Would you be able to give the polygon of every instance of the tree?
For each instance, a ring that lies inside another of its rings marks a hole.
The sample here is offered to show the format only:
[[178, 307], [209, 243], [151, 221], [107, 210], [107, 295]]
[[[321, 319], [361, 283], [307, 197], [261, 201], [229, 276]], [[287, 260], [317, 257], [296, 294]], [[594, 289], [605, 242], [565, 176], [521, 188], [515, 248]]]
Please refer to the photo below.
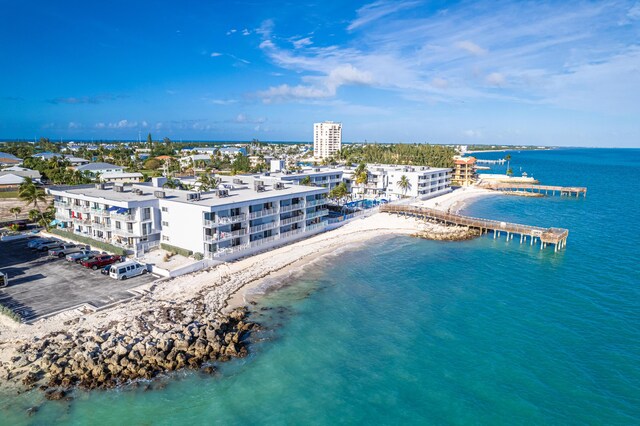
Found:
[[411, 188], [411, 184], [409, 180], [406, 175], [402, 175], [399, 181], [397, 182], [398, 188], [402, 190], [404, 196], [406, 196], [407, 191]]
[[150, 151], [150, 156], [153, 156], [153, 141], [151, 133], [148, 133], [147, 140], [147, 147]]
[[339, 184], [330, 191], [329, 195], [331, 198], [338, 199], [345, 197], [347, 194], [347, 187], [345, 182], [342, 182]]
[[18, 216], [22, 211], [23, 210], [19, 207], [14, 207], [9, 210], [10, 213], [14, 214], [16, 221], [18, 217]]
[[361, 185], [363, 194], [364, 196], [365, 191], [364, 187], [368, 182], [368, 171], [365, 163], [360, 163], [358, 167], [356, 168], [355, 173], [354, 175], [356, 184]]
[[302, 185], [311, 186], [312, 184], [311, 178], [310, 176], [306, 176], [300, 181], [300, 185]]
[[510, 167], [511, 154], [507, 154], [504, 158], [507, 162], [507, 172], [506, 174], [510, 176], [514, 173], [513, 172]]
[[248, 157], [242, 154], [238, 154], [233, 162], [231, 166], [232, 174], [236, 174], [240, 172], [249, 172], [251, 167], [250, 161]]
[[146, 160], [144, 164], [145, 169], [152, 170], [157, 170], [161, 165], [160, 161], [152, 158], [147, 160]]
[[45, 193], [43, 189], [36, 186], [31, 178], [26, 177], [20, 186], [18, 195], [21, 200], [25, 202], [27, 206], [33, 204], [34, 209], [38, 209], [38, 202], [45, 202], [46, 200]]
[[176, 179], [172, 179], [170, 178], [163, 184], [163, 188], [176, 189], [180, 189], [182, 186], [180, 181]]

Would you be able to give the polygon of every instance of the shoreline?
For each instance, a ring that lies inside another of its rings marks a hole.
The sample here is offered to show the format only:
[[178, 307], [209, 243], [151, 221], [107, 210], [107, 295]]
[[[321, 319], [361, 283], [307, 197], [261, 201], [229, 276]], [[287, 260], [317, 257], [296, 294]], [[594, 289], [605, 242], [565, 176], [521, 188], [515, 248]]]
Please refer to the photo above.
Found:
[[[35, 345], [53, 335], [73, 336], [111, 332], [117, 337], [119, 333], [126, 336], [149, 332], [135, 324], [149, 322], [149, 312], [155, 313], [170, 310], [180, 311], [197, 323], [228, 315], [235, 310], [248, 305], [247, 295], [257, 296], [256, 290], [269, 281], [274, 283], [265, 287], [264, 293], [290, 279], [317, 260], [349, 250], [378, 237], [396, 235], [411, 235], [436, 229], [440, 232], [446, 232], [447, 227], [385, 213], [376, 213], [368, 217], [356, 219], [336, 229], [324, 232], [293, 243], [205, 270], [168, 280], [157, 281], [148, 286], [149, 293], [134, 299], [101, 311], [86, 314], [78, 311], [67, 311], [30, 325], [16, 323], [4, 316], [0, 316], [0, 378], [4, 379], [5, 387], [12, 383], [20, 387], [20, 381], [36, 363], [37, 359], [29, 362], [15, 358], [20, 356], [19, 347]], [[489, 195], [499, 195], [492, 191], [478, 188], [465, 188], [428, 200], [415, 203], [436, 208], [461, 210], [479, 198]], [[153, 320], [161, 329], [168, 322], [153, 315]], [[199, 305], [199, 312], [194, 312], [194, 303]]]

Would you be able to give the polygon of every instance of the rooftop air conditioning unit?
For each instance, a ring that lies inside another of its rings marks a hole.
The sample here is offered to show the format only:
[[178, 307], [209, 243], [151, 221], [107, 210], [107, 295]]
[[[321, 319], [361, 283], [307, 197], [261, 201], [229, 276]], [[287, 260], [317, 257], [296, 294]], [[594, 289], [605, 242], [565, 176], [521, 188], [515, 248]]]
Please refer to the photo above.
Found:
[[274, 189], [276, 190], [280, 190], [285, 189], [285, 187], [284, 183], [280, 182], [276, 182], [274, 185]]
[[217, 197], [220, 198], [224, 198], [229, 196], [229, 191], [225, 189], [218, 189], [216, 192]]
[[161, 198], [159, 199], [165, 198], [165, 192], [163, 191], [154, 191], [154, 196], [157, 198]]
[[270, 176], [270, 172], [266, 172], [265, 171], [264, 176]]
[[244, 184], [244, 183], [241, 179], [235, 178], [233, 180], [234, 185], [235, 184]]
[[257, 181], [254, 181], [254, 190], [258, 192], [261, 192], [265, 190], [264, 181], [259, 180], [255, 180]]
[[124, 186], [119, 185], [115, 185], [114, 187], [114, 191], [119, 192], [124, 192]]
[[319, 168], [315, 168], [314, 170], [315, 172], [319, 172], [322, 170]]
[[105, 189], [105, 187], [104, 183], [97, 183], [95, 186], [96, 189], [103, 190]]
[[200, 193], [188, 193], [187, 196], [187, 200], [192, 201], [196, 201], [200, 200]]

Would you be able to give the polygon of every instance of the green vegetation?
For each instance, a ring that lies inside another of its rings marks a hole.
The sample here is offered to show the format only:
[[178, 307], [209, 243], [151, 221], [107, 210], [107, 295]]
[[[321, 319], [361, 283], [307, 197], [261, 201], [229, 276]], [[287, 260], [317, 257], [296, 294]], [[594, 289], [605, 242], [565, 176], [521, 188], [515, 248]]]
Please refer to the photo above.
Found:
[[335, 199], [339, 199], [345, 197], [348, 193], [347, 187], [345, 182], [342, 182], [339, 184], [330, 191], [329, 196], [330, 197]]
[[22, 320], [21, 316], [16, 313], [12, 310], [6, 306], [0, 305], [0, 314], [2, 314], [8, 317], [17, 322], [22, 322]]
[[342, 150], [337, 154], [337, 159], [344, 160], [349, 164], [358, 163], [373, 163], [390, 164], [415, 165], [437, 167], [454, 167], [453, 156], [457, 154], [454, 148], [440, 145], [420, 144], [395, 144], [391, 145], [373, 144], [371, 145], [349, 145], [343, 146]]
[[24, 159], [23, 163], [24, 167], [39, 171], [44, 179], [48, 180], [55, 184], [70, 185], [74, 185], [90, 183], [94, 180], [90, 175], [71, 169], [70, 162], [63, 157], [52, 158], [48, 160], [44, 160], [38, 157], [29, 157]]
[[312, 182], [310, 176], [306, 176], [300, 181], [300, 185], [312, 186]]
[[242, 154], [238, 154], [235, 159], [231, 165], [231, 170], [232, 174], [245, 173], [250, 172], [251, 168], [249, 157]]
[[398, 187], [402, 190], [404, 196], [406, 196], [407, 191], [411, 188], [411, 184], [409, 180], [406, 175], [402, 175], [400, 179], [397, 183]]
[[190, 257], [193, 253], [192, 251], [178, 247], [163, 243], [161, 243], [160, 246], [163, 250], [181, 255], [185, 257]]
[[7, 198], [18, 198], [19, 194], [19, 192], [17, 191], [0, 191], [0, 199]]
[[13, 207], [9, 209], [9, 212], [15, 216], [15, 220], [17, 220], [19, 215], [22, 211], [23, 210], [19, 207]]
[[194, 259], [198, 261], [203, 260], [204, 256], [203, 253], [197, 252], [193, 254]]
[[126, 250], [120, 247], [100, 241], [92, 239], [92, 238], [75, 234], [71, 232], [58, 229], [52, 229], [48, 231], [53, 234], [58, 235], [64, 238], [72, 240], [85, 244], [89, 245], [93, 248], [98, 249], [109, 252], [119, 255], [123, 256], [127, 254]]

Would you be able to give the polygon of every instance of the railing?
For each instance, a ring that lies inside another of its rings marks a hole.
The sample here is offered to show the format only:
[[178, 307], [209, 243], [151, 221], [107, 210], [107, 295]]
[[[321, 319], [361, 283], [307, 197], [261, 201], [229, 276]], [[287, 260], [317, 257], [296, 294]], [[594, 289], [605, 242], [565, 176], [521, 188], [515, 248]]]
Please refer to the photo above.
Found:
[[284, 219], [282, 219], [280, 221], [280, 225], [282, 226], [298, 222], [304, 220], [304, 215], [299, 215]]
[[117, 235], [129, 237], [139, 237], [133, 230], [131, 231], [124, 229], [120, 228], [122, 229], [112, 229], [112, 232]]
[[70, 208], [70, 207], [69, 203], [62, 201], [54, 201], [54, 206], [57, 207], [62, 208], [66, 208], [64, 209]]
[[277, 211], [274, 207], [269, 209], [265, 209], [258, 211], [250, 213], [249, 214], [249, 219], [261, 218], [262, 217], [272, 215], [277, 213]]
[[241, 221], [245, 221], [246, 219], [246, 215], [244, 214], [238, 214], [240, 215], [228, 216], [224, 217], [218, 216], [216, 222], [219, 224], [228, 224]]
[[250, 231], [249, 231], [251, 234], [256, 232], [273, 229], [274, 228], [278, 226], [278, 221], [273, 221], [275, 222], [271, 222], [254, 226], [250, 227]]
[[320, 222], [315, 224], [307, 225], [306, 228], [307, 231], [312, 231], [321, 228], [325, 228], [328, 224], [328, 222], [326, 221], [322, 221]]
[[284, 213], [296, 210], [300, 210], [304, 208], [304, 206], [302, 202], [294, 204], [284, 206], [280, 206], [280, 213]]
[[135, 221], [135, 215], [129, 214], [121, 214], [114, 212], [111, 213], [111, 214], [114, 219], [118, 219], [126, 221]]
[[91, 226], [95, 229], [104, 230], [108, 229], [111, 230], [111, 227], [112, 226], [101, 223], [95, 222], [91, 222], [90, 225]]
[[307, 213], [306, 218], [307, 219], [311, 219], [319, 217], [328, 215], [329, 213], [328, 209], [323, 209], [321, 210], [309, 213]]
[[91, 208], [90, 206], [82, 205], [73, 205], [71, 208], [75, 211], [81, 212], [84, 213], [89, 213], [91, 212]]
[[[205, 236], [205, 241], [215, 241], [219, 241], [228, 239], [240, 236], [243, 236], [247, 234], [246, 229], [240, 229], [240, 230], [225, 232], [220, 232], [216, 234], [211, 235], [213, 236]], [[207, 237], [209, 237], [209, 239], [207, 240]]]
[[311, 207], [319, 205], [326, 204], [327, 203], [327, 199], [325, 198], [321, 199], [320, 199], [308, 201], [306, 203], [306, 207]]
[[280, 236], [272, 236], [264, 238], [256, 240], [255, 240], [250, 243], [251, 247], [258, 247], [260, 246], [276, 240]]
[[280, 238], [286, 238], [304, 232], [304, 229], [294, 229], [296, 230], [291, 230], [280, 234]]
[[92, 208], [91, 211], [91, 213], [95, 215], [106, 216], [110, 216], [111, 212], [110, 212], [105, 209], [100, 209]]

